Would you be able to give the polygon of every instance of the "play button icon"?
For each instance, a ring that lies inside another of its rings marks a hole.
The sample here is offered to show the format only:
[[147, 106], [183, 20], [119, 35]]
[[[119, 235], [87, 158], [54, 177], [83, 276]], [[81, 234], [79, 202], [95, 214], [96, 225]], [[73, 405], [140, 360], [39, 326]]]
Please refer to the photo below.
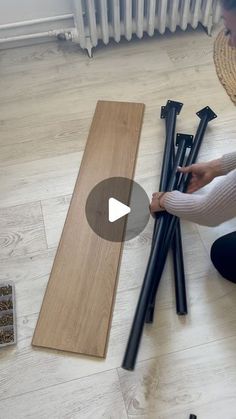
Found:
[[123, 217], [129, 213], [130, 213], [131, 209], [126, 205], [114, 198], [109, 198], [109, 205], [108, 214], [109, 220], [110, 222], [114, 222]]
[[85, 208], [87, 221], [95, 233], [104, 239], [111, 241], [120, 242], [131, 239], [139, 235], [146, 225], [149, 219], [149, 199], [143, 188], [137, 183], [127, 178], [119, 177], [114, 177], [103, 180], [92, 189], [88, 195]]

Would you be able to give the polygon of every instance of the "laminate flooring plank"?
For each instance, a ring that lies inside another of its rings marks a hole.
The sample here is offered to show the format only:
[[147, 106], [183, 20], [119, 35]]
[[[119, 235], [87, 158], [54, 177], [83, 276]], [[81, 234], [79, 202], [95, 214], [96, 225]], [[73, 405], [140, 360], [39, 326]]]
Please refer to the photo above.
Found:
[[139, 103], [128, 103], [99, 101], [97, 105], [76, 184], [46, 292], [33, 339], [33, 345], [74, 352], [101, 357], [105, 357], [115, 291], [117, 275], [122, 246], [121, 242], [111, 242], [103, 239], [95, 234], [88, 225], [85, 213], [85, 207], [88, 194], [97, 183], [105, 179], [113, 177], [133, 177], [144, 110], [144, 105]]
[[235, 419], [235, 413], [236, 397], [235, 393], [236, 375], [236, 367], [235, 348], [236, 340], [235, 336], [189, 349], [139, 363], [135, 370], [132, 374], [119, 368], [118, 372], [120, 377], [121, 386], [129, 419], [188, 419], [191, 412], [196, 414], [197, 418], [210, 419]]
[[36, 202], [58, 196], [72, 194], [81, 160], [82, 160], [83, 153], [82, 151], [78, 153], [72, 153], [54, 157], [31, 161], [30, 162], [17, 164], [6, 167], [0, 168], [0, 186], [1, 208], [23, 205], [27, 203]]
[[[0, 378], [0, 400], [22, 394], [57, 385], [101, 372], [120, 367], [132, 322], [140, 288], [135, 288], [117, 293], [107, 356], [105, 360], [77, 355], [72, 353], [59, 351], [32, 350], [30, 346], [31, 338], [37, 321], [39, 304], [38, 296], [43, 294], [44, 288], [43, 277], [34, 282], [35, 292], [32, 284], [28, 289], [28, 300], [25, 292], [26, 288], [26, 282], [20, 281], [16, 284], [17, 306], [17, 321], [18, 343], [14, 350], [0, 351], [0, 361], [2, 368]], [[139, 353], [139, 362], [163, 355], [184, 351], [198, 346], [200, 352], [202, 346], [221, 340], [223, 341], [235, 334], [236, 312], [236, 288], [234, 284], [217, 277], [212, 267], [212, 271], [193, 274], [188, 285], [188, 293], [191, 310], [185, 319], [176, 317], [174, 291], [172, 287], [172, 276], [166, 275], [160, 286], [160, 292], [158, 296], [158, 310], [155, 314], [155, 320], [151, 329], [145, 328]], [[27, 314], [33, 306], [36, 314]], [[181, 388], [181, 380], [175, 384]], [[79, 392], [76, 401], [80, 400]], [[9, 415], [6, 419], [13, 419]], [[55, 389], [55, 398], [58, 393]]]
[[54, 419], [64, 418], [71, 419], [89, 419], [93, 418], [100, 419], [127, 419], [127, 415], [121, 390], [118, 375], [116, 370], [111, 370], [84, 378], [48, 388], [29, 393], [13, 398], [0, 401], [1, 418], [16, 418], [16, 405], [17, 407], [17, 419], [43, 419], [47, 418]]
[[5, 130], [1, 130], [0, 145], [1, 149], [0, 160], [0, 166], [1, 168], [9, 166], [22, 164], [33, 161], [53, 158], [65, 155], [84, 151], [85, 143], [91, 119], [87, 118], [84, 120], [79, 120], [73, 119], [66, 121], [51, 122], [51, 123], [45, 121], [38, 126], [30, 127], [19, 127], [17, 130], [17, 136], [13, 134], [15, 127], [9, 128]]
[[42, 212], [40, 202], [33, 202], [26, 204], [3, 208], [0, 207], [0, 260], [4, 258], [10, 258], [36, 252], [44, 251], [47, 247]]

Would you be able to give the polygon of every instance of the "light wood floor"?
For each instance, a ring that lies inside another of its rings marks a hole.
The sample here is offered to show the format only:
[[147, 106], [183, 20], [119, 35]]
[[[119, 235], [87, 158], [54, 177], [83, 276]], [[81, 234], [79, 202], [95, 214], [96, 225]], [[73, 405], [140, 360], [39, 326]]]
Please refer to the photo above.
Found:
[[107, 359], [103, 361], [70, 354], [31, 348], [31, 340], [71, 195], [78, 171], [97, 99], [145, 102], [146, 108], [135, 178], [145, 189], [149, 195], [158, 188], [165, 125], [159, 118], [160, 107], [169, 99], [183, 101], [184, 107], [178, 120], [178, 132], [194, 133], [198, 122], [195, 112], [208, 104], [219, 116], [209, 127], [199, 158], [210, 159], [236, 149], [235, 108], [217, 79], [212, 58], [213, 39], [200, 30], [115, 45], [98, 48], [91, 60], [75, 45], [52, 43], [9, 50], [0, 52], [0, 130], [1, 134], [0, 171], [0, 280], [14, 280], [16, 286], [18, 341], [17, 346], [0, 351], [0, 417], [6, 419], [44, 418], [139, 419], [187, 419], [190, 412], [197, 414], [199, 419], [236, 419], [236, 287], [219, 276], [211, 265], [209, 251], [212, 241], [217, 237], [236, 228], [235, 220], [215, 228], [202, 227], [186, 222], [182, 224], [189, 307], [189, 315], [183, 319], [176, 316], [171, 265], [168, 261], [159, 292], [154, 326], [146, 327], [135, 372], [124, 371], [120, 367], [150, 249], [152, 221], [139, 237], [125, 244], [124, 249]]

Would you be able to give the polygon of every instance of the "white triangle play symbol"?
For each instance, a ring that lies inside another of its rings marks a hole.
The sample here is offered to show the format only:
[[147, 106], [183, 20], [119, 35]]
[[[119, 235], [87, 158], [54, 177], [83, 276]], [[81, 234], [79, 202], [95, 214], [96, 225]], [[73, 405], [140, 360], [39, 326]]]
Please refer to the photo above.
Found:
[[109, 198], [108, 212], [109, 222], [113, 222], [117, 220], [131, 212], [131, 208], [114, 198]]

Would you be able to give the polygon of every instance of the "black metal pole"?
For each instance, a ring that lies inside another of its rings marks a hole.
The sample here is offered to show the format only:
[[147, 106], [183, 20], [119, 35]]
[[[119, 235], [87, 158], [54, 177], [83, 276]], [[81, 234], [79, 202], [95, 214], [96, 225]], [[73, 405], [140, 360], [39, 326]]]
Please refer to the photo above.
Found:
[[197, 419], [197, 416], [193, 414], [190, 414], [189, 419]]
[[[166, 137], [164, 150], [163, 157], [162, 167], [161, 171], [159, 187], [159, 191], [166, 191], [167, 189], [169, 174], [170, 174], [172, 157], [174, 142], [175, 135], [176, 119], [182, 109], [183, 103], [175, 101], [168, 100], [165, 106], [161, 106], [161, 119], [165, 118], [166, 122]], [[164, 213], [159, 215], [159, 217], [156, 217], [154, 225], [153, 236], [153, 242], [154, 240], [157, 225], [161, 217], [165, 217]]]
[[162, 167], [160, 179], [159, 190], [161, 191], [165, 191], [168, 185], [168, 180], [170, 172], [170, 164], [172, 157], [172, 153], [175, 136], [176, 117], [179, 115], [183, 105], [182, 103], [176, 101], [172, 101], [168, 100], [166, 106], [161, 107], [161, 119], [165, 118], [167, 127], [166, 132], [166, 138], [164, 152]]
[[[156, 293], [165, 262], [165, 258], [168, 252], [169, 246], [172, 240], [178, 218], [167, 213], [168, 218], [167, 222], [170, 223], [168, 227], [168, 237], [165, 237], [164, 244], [158, 237], [162, 238], [161, 229], [162, 219], [161, 219], [157, 229], [157, 236], [153, 246], [153, 250], [150, 255], [147, 268], [133, 322], [124, 357], [122, 365], [122, 368], [129, 370], [133, 370], [134, 369], [145, 320], [145, 318], [149, 302], [152, 301], [152, 295], [155, 298]], [[197, 113], [201, 120], [196, 134], [194, 144], [189, 154], [187, 161], [187, 165], [192, 164], [195, 159], [203, 138], [208, 122], [216, 116], [212, 110], [208, 107], [207, 107]], [[179, 188], [181, 191], [185, 191], [188, 181], [190, 178], [183, 175], [180, 181]], [[153, 272], [155, 272], [155, 282], [153, 282]], [[159, 257], [156, 256], [160, 253]]]
[[[181, 230], [180, 220], [178, 220], [174, 236], [171, 247], [172, 249], [172, 253], [174, 273], [175, 293], [176, 307], [176, 311], [178, 315], [184, 315], [188, 314], [186, 289], [185, 274], [182, 243]], [[175, 152], [174, 145], [172, 151], [172, 160], [174, 160]], [[177, 174], [176, 179], [178, 183], [179, 177]]]
[[[174, 143], [176, 122], [176, 118], [179, 114], [182, 108], [183, 103], [175, 101], [168, 100], [166, 105], [161, 107], [161, 113], [160, 115], [161, 119], [165, 119], [166, 123], [166, 138], [164, 151], [163, 156], [162, 168], [160, 178], [159, 191], [167, 191], [167, 189], [169, 178], [172, 168], [175, 156], [175, 148]], [[154, 225], [153, 235], [152, 240], [152, 245], [155, 239], [156, 229], [159, 220], [160, 223], [160, 218], [165, 217], [165, 213], [159, 213], [156, 217]]]
[[175, 289], [176, 305], [176, 310], [177, 314], [182, 315], [186, 315], [188, 311], [187, 306], [186, 286], [185, 281], [185, 276], [183, 256], [182, 240], [181, 233], [180, 220], [178, 219], [174, 236], [172, 243], [173, 264], [174, 268]]
[[[123, 362], [122, 367], [131, 371], [134, 367], [138, 350], [138, 346], [141, 338], [147, 307], [150, 300], [150, 292], [152, 288], [152, 280], [155, 270], [157, 254], [158, 247], [159, 243], [163, 241], [163, 232], [165, 229], [165, 220], [168, 224], [168, 221], [172, 216], [166, 213], [166, 218], [162, 217], [159, 222], [156, 229], [155, 239], [153, 246], [152, 251], [149, 258], [148, 265], [146, 272], [135, 315], [134, 321], [132, 327]], [[184, 156], [186, 151], [186, 147], [190, 145], [189, 140], [185, 135], [180, 140], [178, 145], [178, 149], [174, 163], [173, 170], [168, 186], [168, 190], [172, 190], [174, 186], [175, 182], [175, 176], [177, 168], [182, 160]]]
[[[176, 228], [171, 248], [172, 248], [173, 261], [174, 273], [175, 293], [176, 299], [176, 310], [177, 314], [182, 315], [186, 315], [188, 311], [187, 308], [187, 298], [186, 293], [185, 274], [183, 256], [183, 252], [182, 243], [180, 222], [178, 222]], [[155, 300], [150, 302], [151, 309], [147, 311], [146, 323], [152, 323], [153, 321], [155, 306]], [[167, 123], [167, 116], [168, 108], [162, 106], [161, 114], [161, 118], [165, 117], [166, 121], [166, 131], [168, 131], [169, 127]], [[171, 158], [172, 164], [173, 164], [175, 153], [174, 141], [172, 141]], [[179, 176], [176, 176], [176, 180], [178, 181]], [[162, 191], [161, 187], [159, 190]], [[170, 166], [170, 161], [169, 166]]]
[[[165, 118], [166, 124], [166, 140], [163, 161], [159, 190], [165, 192], [168, 184], [168, 178], [172, 168], [175, 156], [175, 149], [174, 142], [176, 119], [176, 114], [180, 112], [182, 105], [180, 102], [168, 101], [166, 106], [162, 106], [161, 111], [161, 119]], [[176, 309], [178, 314], [187, 314], [187, 302], [185, 280], [182, 243], [181, 234], [180, 223], [178, 223], [173, 240], [172, 248], [174, 268], [174, 272], [176, 295]], [[155, 303], [155, 301], [150, 304], [153, 306], [151, 311], [147, 313], [152, 313], [152, 317], [147, 316], [146, 323], [152, 323]], [[157, 222], [157, 217], [154, 226], [153, 243], [154, 241]], [[165, 214], [159, 214], [159, 218], [165, 216]]]
[[[174, 263], [176, 260], [176, 265], [174, 265], [174, 269], [175, 281], [179, 285], [178, 294], [178, 298], [179, 296], [178, 302], [184, 303], [185, 300], [185, 305], [180, 306], [180, 310], [187, 311], [187, 304], [186, 293], [185, 280], [183, 259], [182, 246], [181, 234], [180, 229], [178, 231], [178, 226], [176, 226], [176, 231], [174, 235], [173, 240], [176, 244], [174, 251], [177, 253], [174, 253]], [[155, 295], [153, 295], [149, 302], [146, 315], [145, 322], [149, 324], [153, 322], [155, 306]], [[192, 144], [193, 136], [185, 134], [177, 134], [176, 140], [185, 138], [188, 144]], [[169, 220], [170, 215], [164, 212], [163, 214], [168, 222], [166, 222], [166, 229], [162, 237], [163, 239], [167, 233], [167, 231]], [[175, 176], [175, 180], [173, 189], [177, 187], [176, 177], [178, 180], [179, 176]], [[163, 261], [163, 269], [164, 267], [166, 258]], [[181, 167], [184, 161], [180, 161]], [[157, 240], [156, 234], [154, 239]], [[180, 266], [181, 260], [182, 264]], [[160, 240], [160, 237], [157, 239]], [[161, 255], [158, 256], [161, 258]]]
[[[186, 167], [194, 163], [195, 163], [203, 138], [208, 122], [217, 117], [217, 115], [207, 106], [195, 114], [200, 118], [200, 122], [196, 133], [194, 142], [186, 162]], [[152, 323], [153, 321], [155, 307], [155, 303], [156, 293], [159, 285], [160, 277], [157, 281], [156, 292], [151, 292], [149, 305], [147, 309], [146, 320], [147, 323]], [[189, 182], [192, 175], [181, 175], [180, 179], [182, 183], [177, 189], [183, 192], [186, 191]], [[165, 238], [170, 236], [166, 230], [165, 234]], [[161, 272], [163, 271], [165, 262], [159, 267], [162, 267]], [[175, 221], [175, 228], [177, 228], [177, 221]], [[173, 239], [173, 233], [170, 238]], [[160, 255], [159, 260], [163, 257]], [[167, 227], [170, 228], [170, 225]], [[168, 222], [171, 223], [171, 221]]]
[[[169, 177], [172, 168], [173, 162], [173, 152], [175, 135], [176, 119], [180, 112], [182, 108], [183, 104], [180, 102], [168, 100], [165, 106], [161, 106], [161, 116], [160, 114], [161, 119], [165, 119], [166, 123], [166, 137], [161, 171], [159, 187], [159, 191], [166, 191], [167, 189]], [[154, 240], [157, 222], [164, 214], [160, 214], [155, 220], [153, 238]]]

